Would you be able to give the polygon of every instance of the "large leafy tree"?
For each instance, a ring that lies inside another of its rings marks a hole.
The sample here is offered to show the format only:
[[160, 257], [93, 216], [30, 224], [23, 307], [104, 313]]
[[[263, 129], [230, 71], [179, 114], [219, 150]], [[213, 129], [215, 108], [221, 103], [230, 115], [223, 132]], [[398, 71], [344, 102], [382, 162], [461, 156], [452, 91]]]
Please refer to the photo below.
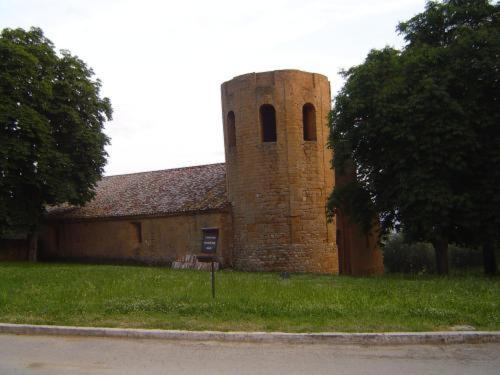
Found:
[[94, 78], [94, 73], [83, 61], [66, 51], [56, 52], [52, 43], [39, 28], [32, 28], [28, 31], [21, 29], [4, 29], [0, 36], [0, 233], [13, 230], [34, 231], [43, 215], [45, 206], [67, 202], [80, 206], [93, 197], [93, 188], [102, 175], [107, 156], [104, 147], [109, 141], [103, 130], [104, 122], [110, 119], [112, 111], [109, 99], [100, 97], [100, 82]]
[[391, 48], [370, 51], [364, 63], [343, 72], [346, 82], [336, 99], [330, 118], [330, 145], [335, 149], [334, 166], [341, 172], [351, 165], [355, 166], [357, 180], [335, 188], [329, 202], [330, 213], [340, 209], [347, 211], [368, 230], [374, 213], [379, 215], [383, 234], [392, 228], [404, 231], [409, 240], [432, 242], [435, 247], [438, 273], [448, 273], [447, 249], [449, 241], [482, 248], [485, 255], [485, 271], [490, 274], [496, 271], [494, 248], [499, 243], [500, 227], [500, 7], [485, 0], [447, 0], [442, 2], [429, 1], [424, 12], [399, 25], [398, 29], [407, 43], [401, 51]]

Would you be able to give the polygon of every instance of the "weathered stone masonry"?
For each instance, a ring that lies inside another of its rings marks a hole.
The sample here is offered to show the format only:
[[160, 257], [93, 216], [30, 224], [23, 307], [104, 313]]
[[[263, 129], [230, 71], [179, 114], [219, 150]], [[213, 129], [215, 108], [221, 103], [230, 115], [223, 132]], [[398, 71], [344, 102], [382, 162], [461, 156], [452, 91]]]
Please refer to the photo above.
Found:
[[[131, 262], [167, 264], [186, 255], [200, 253], [203, 227], [218, 227], [220, 236], [217, 251], [223, 266], [244, 270], [363, 274], [377, 274], [383, 272], [382, 256], [374, 238], [363, 235], [341, 212], [334, 223], [327, 223], [325, 211], [326, 201], [336, 181], [330, 166], [332, 152], [326, 147], [328, 134], [327, 116], [331, 108], [330, 84], [325, 76], [296, 70], [282, 70], [241, 75], [221, 85], [222, 109], [226, 163], [105, 177], [98, 183], [95, 199], [83, 207], [61, 206], [50, 208], [38, 240], [39, 260], [65, 259], [102, 262]], [[0, 239], [0, 258], [12, 259], [19, 241]], [[339, 176], [339, 183], [354, 176]], [[28, 259], [25, 253], [17, 259]]]
[[[253, 73], [237, 77], [222, 85], [222, 105], [225, 134], [228, 201], [232, 205], [234, 242], [233, 255], [235, 266], [240, 269], [253, 270], [272, 270], [306, 272], [338, 272], [338, 263], [334, 225], [326, 222], [325, 207], [327, 196], [333, 188], [334, 178], [330, 165], [331, 151], [326, 148], [327, 132], [326, 122], [331, 103], [329, 82], [325, 76], [293, 70], [285, 70], [263, 73]], [[315, 132], [313, 136], [305, 137], [304, 126], [304, 105], [315, 111]], [[270, 140], [265, 139], [266, 131], [261, 107], [266, 111], [274, 109], [276, 130]]]

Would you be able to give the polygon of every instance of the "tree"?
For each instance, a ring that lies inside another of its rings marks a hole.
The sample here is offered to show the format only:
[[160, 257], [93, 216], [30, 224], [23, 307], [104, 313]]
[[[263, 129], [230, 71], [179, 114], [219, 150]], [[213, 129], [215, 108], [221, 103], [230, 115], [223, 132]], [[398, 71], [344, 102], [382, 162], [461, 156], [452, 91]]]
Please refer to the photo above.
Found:
[[500, 226], [500, 105], [499, 99], [500, 71], [500, 40], [499, 5], [483, 0], [448, 0], [441, 2], [429, 1], [424, 12], [399, 25], [398, 29], [407, 43], [401, 51], [388, 47], [370, 52], [363, 64], [342, 72], [347, 81], [335, 99], [334, 108], [330, 115], [330, 145], [335, 151], [333, 166], [342, 170], [348, 165], [355, 165], [357, 179], [346, 186], [334, 189], [329, 201], [330, 215], [340, 208], [349, 211], [354, 219], [369, 228], [374, 212], [380, 215], [382, 235], [392, 228], [404, 232], [409, 241], [428, 241], [434, 244], [438, 273], [448, 273], [447, 251], [449, 242], [472, 246], [482, 245], [485, 256], [485, 271], [491, 274], [495, 272], [494, 246], [499, 244]]
[[11, 229], [33, 232], [39, 223], [46, 205], [53, 205], [66, 202], [80, 206], [93, 197], [96, 182], [101, 178], [107, 155], [103, 147], [110, 141], [103, 132], [104, 121], [111, 119], [112, 110], [109, 99], [100, 97], [100, 81], [93, 79], [94, 73], [83, 61], [66, 51], [57, 54], [51, 41], [45, 37], [41, 29], [32, 27], [28, 32], [22, 29], [4, 29], [0, 35], [0, 235]]

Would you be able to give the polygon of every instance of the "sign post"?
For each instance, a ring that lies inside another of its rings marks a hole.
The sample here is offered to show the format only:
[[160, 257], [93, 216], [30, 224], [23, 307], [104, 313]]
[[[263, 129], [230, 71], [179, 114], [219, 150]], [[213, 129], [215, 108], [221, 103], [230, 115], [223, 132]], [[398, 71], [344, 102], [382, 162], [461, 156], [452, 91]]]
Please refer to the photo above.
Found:
[[202, 246], [201, 253], [209, 255], [198, 256], [198, 260], [201, 262], [211, 262], [211, 282], [212, 298], [215, 298], [215, 269], [216, 253], [218, 238], [219, 228], [202, 228], [203, 235], [202, 242]]
[[215, 276], [214, 265], [214, 261], [212, 258], [211, 267], [211, 284], [212, 294], [212, 298], [215, 299]]

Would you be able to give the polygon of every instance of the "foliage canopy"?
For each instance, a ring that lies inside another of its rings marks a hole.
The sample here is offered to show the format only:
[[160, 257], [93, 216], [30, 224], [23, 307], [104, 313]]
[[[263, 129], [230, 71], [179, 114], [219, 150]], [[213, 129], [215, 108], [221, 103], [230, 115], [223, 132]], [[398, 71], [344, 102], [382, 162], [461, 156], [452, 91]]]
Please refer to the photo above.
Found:
[[31, 230], [37, 225], [46, 205], [57, 204], [65, 202], [81, 205], [93, 197], [93, 189], [102, 174], [107, 155], [103, 147], [110, 141], [103, 132], [104, 121], [111, 119], [112, 110], [109, 99], [100, 97], [100, 81], [93, 79], [94, 73], [82, 60], [66, 51], [57, 54], [51, 41], [45, 37], [41, 29], [32, 27], [28, 32], [22, 29], [4, 29], [0, 36], [0, 234], [5, 231], [19, 228]]
[[355, 165], [357, 180], [335, 188], [329, 200], [330, 215], [339, 209], [347, 210], [355, 220], [364, 224], [365, 229], [369, 228], [375, 213], [381, 217], [382, 234], [393, 228], [404, 231], [410, 241], [428, 241], [436, 244], [450, 241], [471, 246], [498, 243], [500, 230], [500, 90], [500, 7], [485, 0], [448, 0], [441, 2], [429, 1], [424, 12], [399, 25], [398, 29], [407, 43], [401, 51], [388, 47], [370, 52], [363, 64], [342, 72], [347, 81], [335, 100], [334, 108], [330, 115], [330, 146], [335, 150], [334, 167], [341, 171], [351, 164]]

